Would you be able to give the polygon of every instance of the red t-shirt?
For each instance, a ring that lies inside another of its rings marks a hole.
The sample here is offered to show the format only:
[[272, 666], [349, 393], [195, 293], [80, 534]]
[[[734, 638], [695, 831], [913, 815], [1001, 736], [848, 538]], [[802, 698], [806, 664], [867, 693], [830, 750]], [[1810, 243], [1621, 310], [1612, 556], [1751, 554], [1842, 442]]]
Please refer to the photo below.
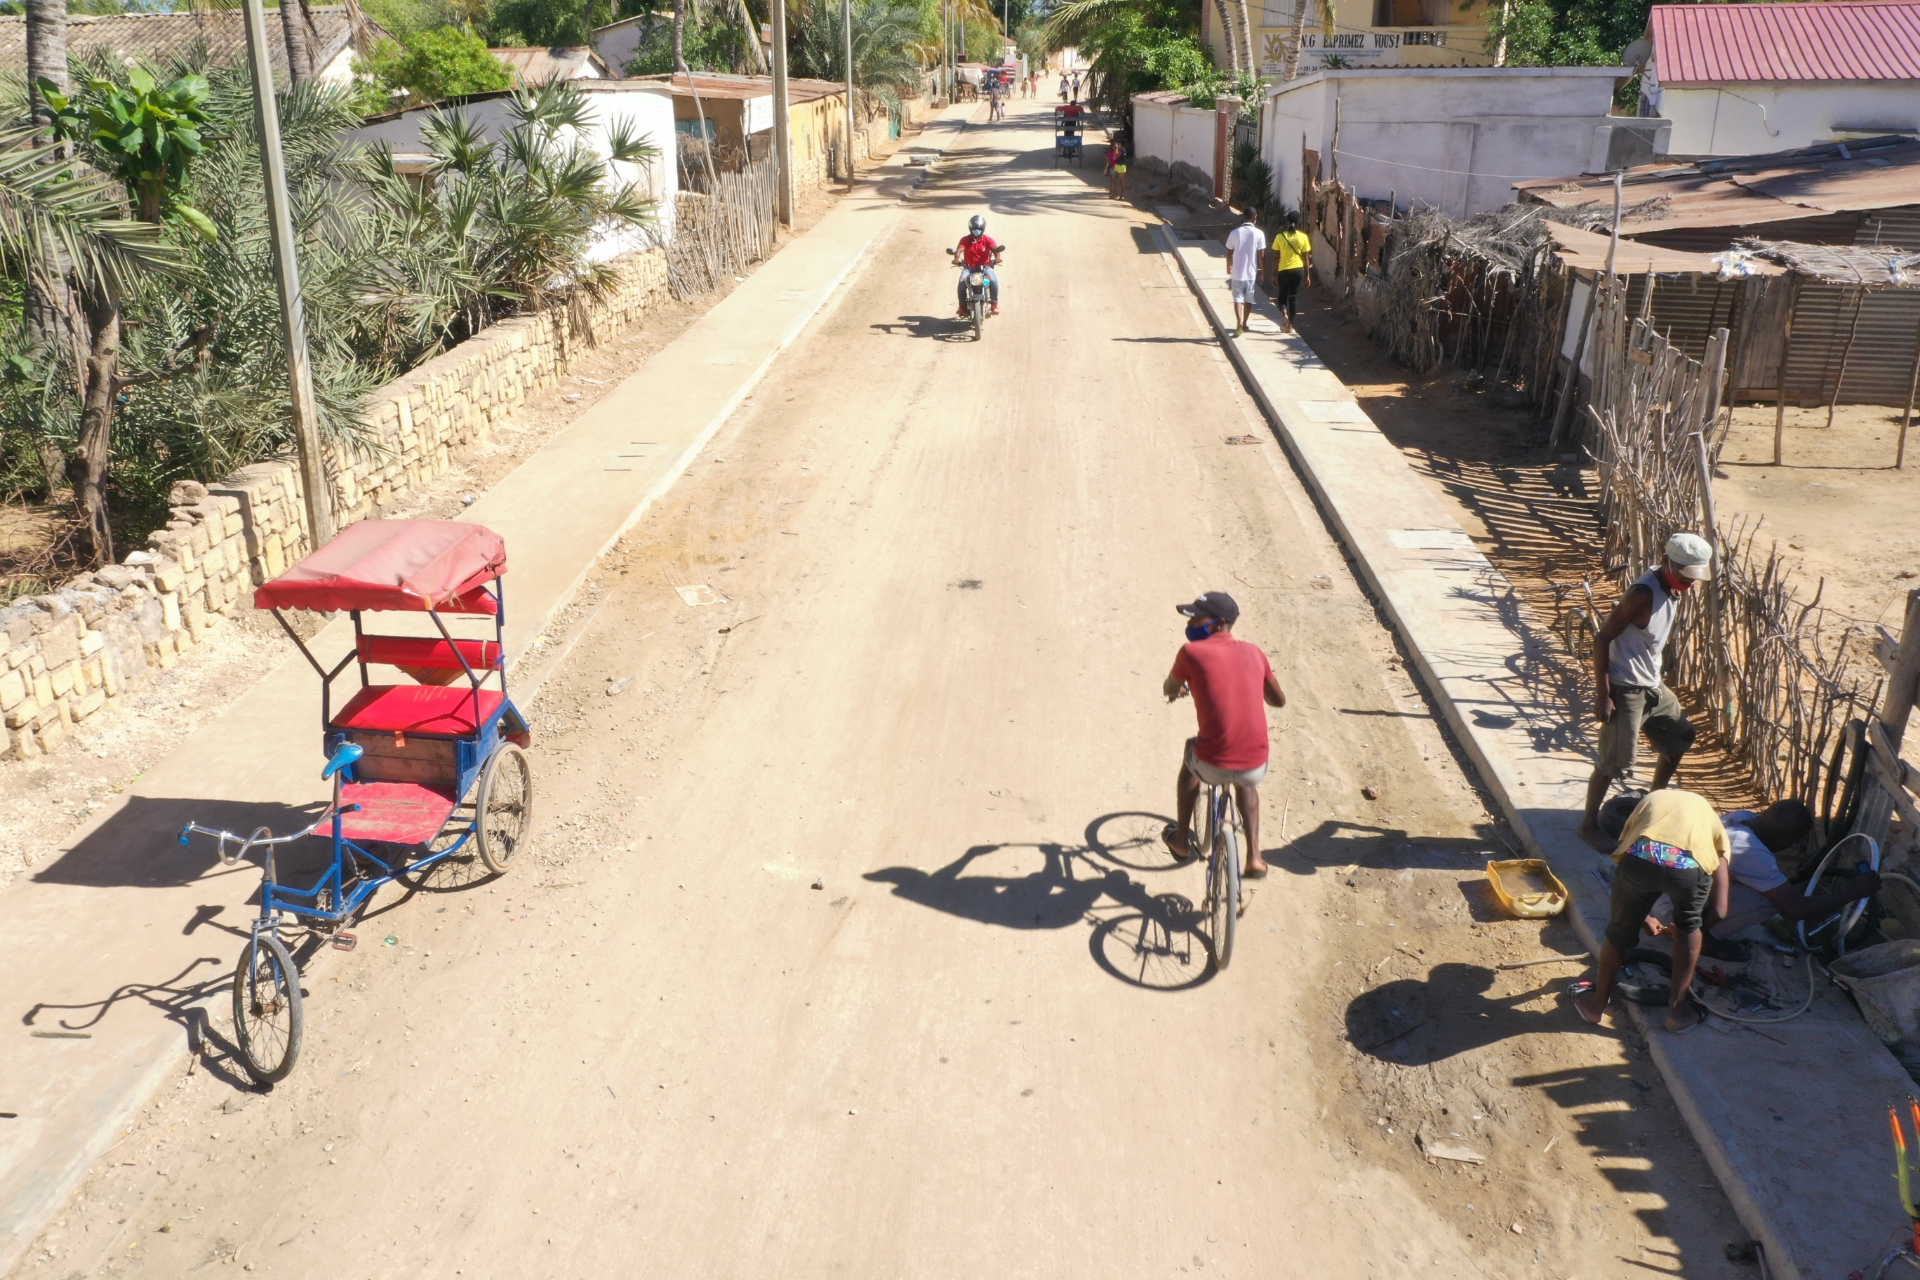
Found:
[[978, 236], [969, 235], [962, 238], [958, 247], [965, 263], [969, 267], [979, 267], [991, 265], [994, 251], [1000, 247], [988, 236], [983, 234]]
[[1201, 641], [1184, 644], [1176, 657], [1172, 674], [1187, 683], [1196, 707], [1199, 730], [1194, 752], [1201, 761], [1223, 770], [1237, 772], [1258, 768], [1269, 760], [1269, 741], [1263, 689], [1272, 668], [1259, 646], [1219, 633]]

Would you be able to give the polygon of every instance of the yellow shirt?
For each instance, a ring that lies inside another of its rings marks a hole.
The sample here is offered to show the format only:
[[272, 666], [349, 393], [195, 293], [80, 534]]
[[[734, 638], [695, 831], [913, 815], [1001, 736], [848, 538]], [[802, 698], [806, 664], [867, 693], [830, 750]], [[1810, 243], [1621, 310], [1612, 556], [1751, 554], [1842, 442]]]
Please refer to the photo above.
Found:
[[1283, 231], [1277, 234], [1273, 242], [1273, 248], [1278, 256], [1277, 271], [1283, 271], [1303, 268], [1305, 255], [1311, 253], [1311, 242], [1306, 233], [1299, 231]]
[[1711, 874], [1730, 856], [1730, 847], [1723, 824], [1711, 805], [1703, 796], [1683, 790], [1670, 788], [1649, 793], [1632, 812], [1613, 855], [1614, 861], [1619, 862], [1637, 840], [1648, 839], [1686, 850], [1703, 870]]

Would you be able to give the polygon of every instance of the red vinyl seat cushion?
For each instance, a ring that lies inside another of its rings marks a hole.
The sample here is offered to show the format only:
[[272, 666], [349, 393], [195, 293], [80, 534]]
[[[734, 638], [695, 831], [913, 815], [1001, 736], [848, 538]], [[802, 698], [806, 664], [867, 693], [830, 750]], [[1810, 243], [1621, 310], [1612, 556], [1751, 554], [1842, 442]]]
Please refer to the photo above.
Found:
[[449, 792], [419, 784], [391, 782], [344, 783], [341, 796], [343, 806], [360, 805], [360, 811], [342, 814], [342, 835], [357, 842], [379, 842], [406, 845], [427, 845], [442, 829], [458, 803]]
[[[333, 728], [380, 732], [415, 733], [448, 736], [472, 736], [479, 730], [475, 718], [475, 694], [469, 684], [447, 686], [409, 685], [364, 687], [332, 717]], [[482, 722], [491, 717], [504, 697], [499, 691], [481, 690], [478, 694], [479, 717]]]

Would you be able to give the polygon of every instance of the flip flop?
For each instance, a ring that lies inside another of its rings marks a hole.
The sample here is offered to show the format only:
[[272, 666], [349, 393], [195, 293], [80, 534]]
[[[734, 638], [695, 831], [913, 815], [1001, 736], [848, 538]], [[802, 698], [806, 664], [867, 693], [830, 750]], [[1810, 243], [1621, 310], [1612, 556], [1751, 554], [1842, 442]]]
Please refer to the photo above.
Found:
[[1266, 865], [1256, 869], [1243, 869], [1242, 875], [1243, 879], [1262, 879], [1267, 876], [1270, 868]]
[[1163, 841], [1168, 847], [1177, 864], [1185, 864], [1194, 861], [1198, 855], [1191, 849], [1190, 839], [1187, 830], [1175, 823], [1169, 823], [1163, 830], [1162, 835]]

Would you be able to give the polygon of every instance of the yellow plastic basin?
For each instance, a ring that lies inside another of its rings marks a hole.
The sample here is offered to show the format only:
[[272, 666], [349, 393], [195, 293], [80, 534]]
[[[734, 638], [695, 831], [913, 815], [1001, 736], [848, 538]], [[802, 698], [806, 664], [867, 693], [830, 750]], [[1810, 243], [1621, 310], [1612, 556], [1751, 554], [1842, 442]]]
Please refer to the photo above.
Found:
[[1495, 896], [1505, 910], [1516, 917], [1533, 919], [1555, 917], [1564, 910], [1569, 900], [1568, 892], [1544, 861], [1539, 859], [1519, 859], [1488, 862], [1487, 874]]

